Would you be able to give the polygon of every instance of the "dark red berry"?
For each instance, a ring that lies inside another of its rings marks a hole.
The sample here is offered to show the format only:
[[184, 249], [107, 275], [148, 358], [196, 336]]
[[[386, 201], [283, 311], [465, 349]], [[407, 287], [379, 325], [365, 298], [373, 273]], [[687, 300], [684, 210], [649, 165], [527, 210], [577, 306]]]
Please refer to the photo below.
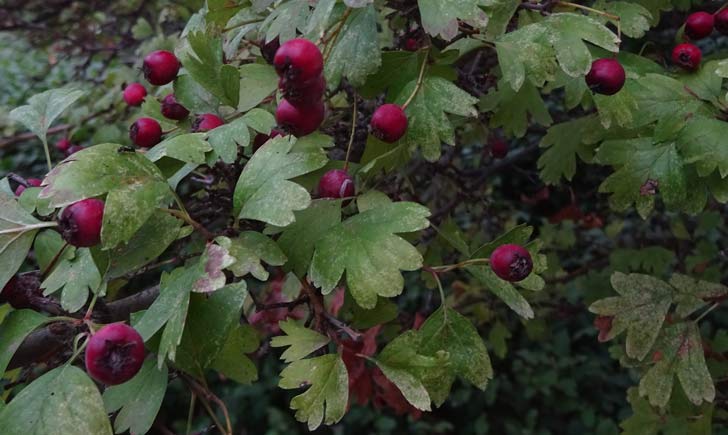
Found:
[[297, 106], [310, 106], [323, 98], [326, 88], [326, 83], [324, 77], [320, 76], [319, 78], [308, 82], [303, 86], [282, 76], [279, 80], [279, 89], [286, 100], [291, 104]]
[[533, 266], [532, 260], [529, 252], [521, 246], [513, 244], [506, 244], [500, 246], [494, 250], [490, 257], [490, 267], [497, 276], [506, 281], [515, 282], [523, 280], [531, 273]]
[[71, 141], [67, 139], [64, 138], [57, 141], [55, 145], [56, 149], [64, 153], [68, 151], [68, 150], [72, 145]]
[[282, 98], [276, 110], [276, 120], [281, 127], [298, 137], [307, 135], [317, 130], [324, 120], [325, 114], [325, 108], [323, 102], [319, 101], [309, 106], [303, 106], [297, 107], [291, 104], [286, 100]]
[[198, 116], [193, 122], [191, 128], [193, 132], [206, 132], [225, 124], [224, 120], [216, 115], [211, 113], [206, 113]]
[[[28, 185], [27, 187], [40, 187], [42, 182], [42, 180], [35, 178], [28, 178], [26, 181]], [[19, 197], [26, 190], [26, 186], [22, 185], [20, 185], [16, 188], [15, 193], [15, 195]]]
[[97, 199], [91, 198], [79, 201], [70, 205], [63, 210], [59, 220], [59, 228], [64, 239], [70, 244], [77, 247], [91, 247], [100, 243], [104, 208], [104, 201]]
[[702, 53], [698, 47], [689, 43], [682, 43], [675, 47], [672, 52], [672, 62], [687, 70], [695, 70], [699, 68], [702, 57]]
[[160, 124], [155, 119], [149, 118], [140, 118], [131, 125], [129, 132], [129, 137], [136, 146], [147, 148], [152, 147], [161, 141], [162, 131]]
[[85, 363], [88, 374], [99, 382], [108, 385], [116, 385], [124, 383], [135, 376], [143, 364], [145, 353], [143, 339], [135, 329], [123, 323], [113, 323], [103, 327], [90, 337], [85, 352]]
[[161, 108], [161, 112], [163, 116], [169, 119], [176, 120], [181, 120], [186, 119], [190, 112], [183, 105], [179, 104], [173, 94], [167, 94], [162, 101]]
[[318, 189], [319, 196], [322, 198], [327, 198], [336, 199], [355, 196], [355, 188], [353, 180], [346, 170], [334, 169], [325, 173], [321, 178], [319, 182]]
[[280, 47], [280, 42], [278, 37], [277, 37], [267, 43], [263, 40], [260, 41], [260, 46], [261, 54], [268, 64], [273, 64], [276, 53]]
[[158, 50], [150, 53], [144, 58], [143, 67], [143, 73], [148, 82], [158, 86], [167, 84], [173, 81], [176, 77], [180, 68], [180, 62], [174, 54], [168, 51], [162, 50]]
[[408, 119], [403, 109], [399, 106], [395, 104], [384, 104], [375, 110], [371, 120], [371, 126], [372, 132], [376, 137], [385, 142], [392, 143], [398, 141], [406, 132], [408, 124]]
[[685, 33], [691, 40], [698, 40], [707, 37], [712, 33], [714, 26], [714, 19], [713, 15], [705, 12], [696, 12], [689, 15], [685, 23]]
[[419, 43], [416, 39], [412, 38], [407, 38], [405, 42], [404, 49], [408, 51], [417, 51], [419, 48]]
[[626, 79], [625, 71], [621, 64], [616, 59], [608, 58], [596, 59], [592, 64], [590, 70], [585, 78], [587, 84], [592, 91], [599, 94], [608, 95], [613, 95], [620, 91], [624, 84]]
[[497, 159], [502, 159], [507, 155], [509, 150], [509, 146], [507, 142], [500, 138], [496, 137], [490, 140], [490, 152], [493, 157]]
[[318, 79], [323, 71], [323, 57], [318, 47], [309, 40], [300, 38], [290, 40], [280, 46], [275, 55], [273, 63], [279, 75], [291, 81], [296, 82], [302, 85], [314, 79]]
[[728, 8], [722, 10], [715, 15], [714, 20], [715, 27], [720, 33], [724, 35], [728, 35]]
[[83, 146], [79, 145], [71, 145], [66, 152], [66, 155], [67, 157], [72, 155], [76, 153], [85, 149]]
[[283, 136], [284, 134], [283, 132], [277, 129], [272, 129], [269, 135], [262, 133], [256, 135], [253, 141], [253, 151], [256, 151], [269, 140], [279, 136]]
[[131, 106], [140, 106], [144, 100], [147, 94], [147, 92], [144, 86], [138, 83], [132, 83], [124, 88], [123, 93], [123, 98], [126, 103]]

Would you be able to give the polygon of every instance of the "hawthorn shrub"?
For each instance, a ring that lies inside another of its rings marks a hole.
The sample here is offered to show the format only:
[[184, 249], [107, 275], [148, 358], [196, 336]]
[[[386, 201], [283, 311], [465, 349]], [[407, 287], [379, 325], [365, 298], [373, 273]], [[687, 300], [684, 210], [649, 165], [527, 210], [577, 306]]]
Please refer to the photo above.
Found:
[[[3, 434], [290, 433], [298, 429], [388, 433], [708, 434], [725, 430], [728, 335], [719, 314], [727, 297], [723, 207], [728, 198], [727, 116], [725, 43], [726, 9], [714, 2], [666, 1], [374, 0], [212, 0], [179, 4], [78, 6], [77, 16], [4, 8], [0, 30], [21, 30], [28, 40], [10, 37], [0, 67], [10, 78], [1, 104], [19, 106], [8, 110], [0, 150], [24, 146], [23, 152], [2, 151], [8, 175], [0, 181], [0, 368], [3, 374], [0, 424]], [[49, 74], [44, 86], [22, 83], [21, 54], [34, 44], [48, 48], [59, 71], [70, 68], [63, 87]], [[63, 29], [59, 42], [38, 29]], [[107, 29], [109, 36], [96, 38], [93, 29]]]

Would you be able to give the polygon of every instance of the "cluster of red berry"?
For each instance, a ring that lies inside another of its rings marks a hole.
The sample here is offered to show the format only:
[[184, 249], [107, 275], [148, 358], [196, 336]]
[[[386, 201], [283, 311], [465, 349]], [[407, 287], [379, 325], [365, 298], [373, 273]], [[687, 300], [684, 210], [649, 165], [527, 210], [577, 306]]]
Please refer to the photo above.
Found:
[[[728, 9], [722, 9], [714, 14], [703, 12], [695, 12], [687, 17], [684, 27], [684, 35], [691, 40], [699, 40], [710, 36], [714, 29], [725, 35], [728, 35]], [[672, 52], [672, 61], [677, 65], [687, 70], [693, 71], [698, 69], [700, 65], [702, 57], [702, 52], [697, 46], [688, 42], [677, 45]]]
[[277, 50], [273, 60], [273, 64], [279, 76], [279, 89], [283, 97], [279, 103], [276, 112], [276, 120], [280, 126], [295, 136], [305, 136], [317, 130], [324, 120], [325, 114], [325, 107], [323, 99], [326, 88], [326, 84], [323, 74], [323, 55], [315, 44], [305, 39], [297, 38], [286, 42]]
[[[172, 82], [176, 78], [180, 68], [180, 62], [174, 54], [168, 51], [159, 50], [150, 53], [144, 58], [143, 67], [143, 72], [146, 79], [152, 85], [161, 86]], [[129, 135], [133, 143], [139, 147], [148, 148], [153, 146], [161, 141], [163, 133], [159, 122], [152, 118], [143, 117], [138, 119], [130, 126]], [[168, 94], [161, 101], [161, 112], [164, 117], [171, 120], [178, 121], [186, 119], [190, 113], [188, 109], [178, 102], [173, 94]], [[196, 117], [191, 126], [192, 132], [206, 132], [224, 124], [223, 118], [211, 113], [206, 113]], [[132, 83], [124, 88], [123, 97], [126, 103], [131, 106], [141, 106], [147, 95], [147, 91], [141, 83]]]

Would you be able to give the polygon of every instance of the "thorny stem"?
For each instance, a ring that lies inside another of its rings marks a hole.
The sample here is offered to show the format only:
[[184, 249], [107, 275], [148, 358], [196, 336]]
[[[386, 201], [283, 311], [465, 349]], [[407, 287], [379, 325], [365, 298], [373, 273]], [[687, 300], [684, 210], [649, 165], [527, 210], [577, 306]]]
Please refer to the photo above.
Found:
[[608, 13], [604, 11], [599, 10], [589, 7], [566, 1], [557, 1], [556, 3], [559, 5], [570, 7], [587, 11], [588, 12], [597, 14], [605, 17], [616, 22], [617, 32], [619, 43], [621, 43], [621, 21], [619, 16]]
[[324, 40], [325, 48], [324, 62], [325, 64], [329, 57], [330, 56], [337, 38], [353, 10], [352, 8], [348, 8], [343, 14], [340, 20], [338, 25], [331, 35], [326, 39]]
[[425, 70], [426, 70], [427, 63], [429, 56], [429, 46], [425, 50], [425, 54], [420, 69], [418, 77], [415, 88], [412, 93], [405, 102], [402, 106], [403, 110], [407, 108], [419, 91], [423, 83]]
[[345, 160], [344, 171], [348, 171], [350, 155], [351, 150], [355, 136], [356, 131], [358, 111], [357, 104], [357, 95], [354, 91], [353, 99], [353, 103], [352, 124], [350, 136], [347, 149]]

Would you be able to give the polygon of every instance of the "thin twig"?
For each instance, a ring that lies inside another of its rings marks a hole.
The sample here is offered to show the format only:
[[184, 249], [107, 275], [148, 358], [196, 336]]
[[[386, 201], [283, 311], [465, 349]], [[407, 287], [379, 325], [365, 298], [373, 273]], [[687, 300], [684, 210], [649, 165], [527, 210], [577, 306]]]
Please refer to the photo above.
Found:
[[430, 47], [426, 47], [424, 55], [424, 58], [421, 65], [417, 81], [414, 89], [412, 93], [405, 102], [402, 106], [403, 110], [407, 108], [419, 91], [423, 83], [424, 79], [424, 75], [429, 57], [429, 53]]

